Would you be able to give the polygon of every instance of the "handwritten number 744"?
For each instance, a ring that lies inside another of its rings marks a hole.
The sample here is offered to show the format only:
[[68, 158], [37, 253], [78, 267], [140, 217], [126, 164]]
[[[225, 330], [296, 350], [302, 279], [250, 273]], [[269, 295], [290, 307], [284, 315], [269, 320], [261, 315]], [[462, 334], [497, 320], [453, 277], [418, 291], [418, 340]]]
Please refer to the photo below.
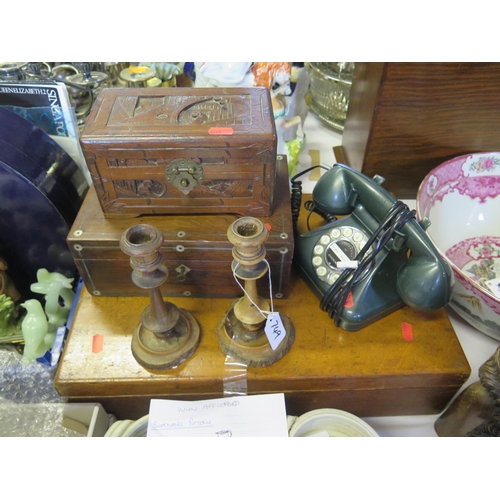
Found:
[[279, 327], [279, 322], [276, 320], [275, 319], [276, 323], [274, 324], [270, 324], [270, 326], [272, 330], [272, 333], [276, 336], [273, 338], [278, 339], [283, 333], [283, 332]]

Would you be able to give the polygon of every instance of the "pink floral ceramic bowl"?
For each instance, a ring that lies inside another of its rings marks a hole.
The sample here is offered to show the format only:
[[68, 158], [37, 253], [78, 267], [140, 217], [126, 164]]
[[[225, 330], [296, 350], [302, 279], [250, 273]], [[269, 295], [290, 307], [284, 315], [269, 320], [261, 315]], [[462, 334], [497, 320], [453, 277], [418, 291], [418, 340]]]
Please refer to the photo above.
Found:
[[500, 152], [466, 154], [450, 160], [438, 166], [425, 177], [418, 190], [416, 201], [417, 219], [428, 217], [431, 223], [427, 232], [437, 248], [453, 269], [455, 280], [450, 306], [463, 318], [480, 331], [500, 341]]

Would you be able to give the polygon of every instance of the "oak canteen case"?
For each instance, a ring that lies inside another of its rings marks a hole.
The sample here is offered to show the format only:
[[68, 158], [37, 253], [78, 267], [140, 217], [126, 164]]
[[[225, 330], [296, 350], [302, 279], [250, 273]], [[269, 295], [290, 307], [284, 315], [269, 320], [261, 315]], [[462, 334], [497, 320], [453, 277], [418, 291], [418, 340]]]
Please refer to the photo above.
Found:
[[80, 138], [81, 144], [102, 210], [106, 217], [134, 216], [154, 214], [188, 214], [233, 213], [257, 217], [270, 215], [273, 210], [273, 199], [275, 186], [277, 137], [269, 91], [262, 87], [248, 88], [109, 88], [101, 91], [94, 104]]
[[[298, 415], [319, 408], [336, 408], [364, 417], [406, 415], [436, 415], [442, 412], [470, 376], [471, 369], [445, 310], [422, 312], [406, 306], [357, 332], [347, 332], [335, 326], [327, 314], [321, 311], [316, 298], [300, 278], [295, 278], [289, 297], [279, 301], [278, 310], [292, 318], [297, 334], [295, 341], [289, 352], [279, 362], [267, 367], [249, 367], [244, 371], [232, 371], [220, 347], [216, 333], [217, 325], [231, 303], [227, 299], [178, 297], [175, 304], [194, 313], [202, 329], [201, 340], [196, 352], [190, 359], [175, 369], [152, 373], [141, 367], [134, 359], [130, 348], [132, 332], [149, 302], [148, 297], [93, 297], [83, 288], [53, 384], [59, 394], [73, 402], [80, 401], [98, 402], [119, 419], [138, 419], [148, 412], [151, 398], [198, 400], [224, 397], [231, 376], [243, 374], [249, 395], [284, 393], [289, 415]], [[97, 353], [92, 352], [92, 339], [97, 333], [103, 337], [103, 350]], [[412, 341], [403, 335], [402, 325], [412, 325]]]

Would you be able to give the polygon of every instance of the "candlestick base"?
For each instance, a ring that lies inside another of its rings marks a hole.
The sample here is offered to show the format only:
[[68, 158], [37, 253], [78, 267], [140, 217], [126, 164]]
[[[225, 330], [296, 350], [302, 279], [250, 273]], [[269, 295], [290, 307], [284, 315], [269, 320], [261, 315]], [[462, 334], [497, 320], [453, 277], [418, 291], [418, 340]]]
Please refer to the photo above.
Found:
[[160, 335], [155, 333], [147, 328], [141, 321], [134, 331], [131, 346], [133, 356], [140, 365], [149, 370], [164, 370], [174, 368], [192, 356], [196, 350], [200, 340], [200, 328], [198, 323], [192, 314], [182, 308], [178, 308], [179, 314], [179, 319], [175, 325], [170, 331]]
[[221, 349], [225, 355], [229, 355], [238, 361], [247, 365], [247, 366], [260, 367], [270, 366], [280, 360], [290, 350], [295, 338], [295, 330], [293, 324], [287, 315], [280, 313], [281, 319], [286, 332], [286, 336], [279, 345], [276, 350], [273, 350], [264, 331], [265, 320], [258, 329], [250, 331], [236, 316], [234, 312], [234, 308], [239, 299], [237, 299], [232, 304], [226, 315], [219, 323], [217, 329], [217, 333]]

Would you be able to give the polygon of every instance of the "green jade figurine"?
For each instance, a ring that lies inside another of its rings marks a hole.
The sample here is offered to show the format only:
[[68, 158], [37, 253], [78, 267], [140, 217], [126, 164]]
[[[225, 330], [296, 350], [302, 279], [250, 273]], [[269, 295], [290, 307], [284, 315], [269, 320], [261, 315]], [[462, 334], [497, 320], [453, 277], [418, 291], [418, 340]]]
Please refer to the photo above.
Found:
[[22, 331], [25, 343], [23, 356], [27, 361], [34, 362], [38, 357], [43, 356], [47, 349], [45, 338], [48, 333], [48, 321], [44, 311], [40, 302], [35, 299], [30, 299], [21, 304], [28, 312], [22, 322]]
[[44, 269], [38, 269], [37, 274], [37, 282], [31, 285], [31, 292], [45, 295], [45, 311], [39, 301], [35, 299], [30, 299], [21, 304], [28, 312], [22, 324], [22, 328], [25, 344], [24, 357], [32, 362], [52, 348], [55, 339], [57, 328], [66, 324], [74, 297], [72, 286], [73, 279], [56, 272], [51, 273]]
[[[69, 278], [57, 272], [48, 272], [46, 268], [37, 270], [37, 283], [32, 284], [30, 288], [32, 292], [45, 295], [45, 311], [48, 317], [49, 329], [49, 333], [55, 333], [58, 327], [64, 326], [68, 317], [74, 297], [74, 293], [72, 287], [73, 278]], [[61, 300], [64, 305], [59, 305]]]

